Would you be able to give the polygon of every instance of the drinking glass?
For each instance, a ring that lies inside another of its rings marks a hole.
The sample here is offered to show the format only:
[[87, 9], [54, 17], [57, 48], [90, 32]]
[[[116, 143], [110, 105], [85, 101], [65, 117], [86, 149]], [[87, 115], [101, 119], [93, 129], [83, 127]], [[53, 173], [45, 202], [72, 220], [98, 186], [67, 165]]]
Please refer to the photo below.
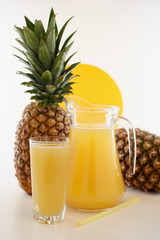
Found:
[[67, 165], [69, 154], [69, 139], [65, 137], [36, 136], [31, 138], [30, 141], [31, 168], [32, 190], [33, 199], [34, 217], [37, 222], [42, 223], [48, 223], [48, 224], [60, 222], [64, 219], [65, 210], [66, 206], [65, 203], [66, 181], [67, 169]]

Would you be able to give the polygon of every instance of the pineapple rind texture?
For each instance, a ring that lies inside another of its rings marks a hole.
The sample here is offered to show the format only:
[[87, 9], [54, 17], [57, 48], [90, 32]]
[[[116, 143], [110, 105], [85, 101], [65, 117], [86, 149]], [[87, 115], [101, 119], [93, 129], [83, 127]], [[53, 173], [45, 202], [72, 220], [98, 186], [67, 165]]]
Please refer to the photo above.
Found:
[[[137, 148], [135, 149], [137, 150], [136, 155], [136, 168], [135, 175], [131, 175], [129, 171], [129, 149], [127, 133], [126, 133], [125, 129], [116, 129], [115, 132], [117, 147], [122, 172], [124, 180], [127, 186], [132, 187], [139, 189], [140, 189], [146, 192], [151, 191], [160, 192], [160, 137], [146, 131], [137, 128], [136, 131]], [[133, 146], [131, 143], [132, 154], [133, 156]]]
[[44, 135], [51, 136], [69, 136], [71, 122], [71, 118], [69, 113], [65, 112], [64, 108], [58, 107], [55, 109], [50, 106], [42, 107], [38, 107], [38, 102], [31, 102], [25, 109], [22, 115], [22, 118], [18, 125], [16, 133], [15, 151], [14, 162], [15, 162], [16, 176], [18, 178], [19, 184], [26, 192], [30, 194], [32, 193], [31, 186], [31, 178], [30, 161], [29, 142], [29, 138], [36, 136], [46, 136]]

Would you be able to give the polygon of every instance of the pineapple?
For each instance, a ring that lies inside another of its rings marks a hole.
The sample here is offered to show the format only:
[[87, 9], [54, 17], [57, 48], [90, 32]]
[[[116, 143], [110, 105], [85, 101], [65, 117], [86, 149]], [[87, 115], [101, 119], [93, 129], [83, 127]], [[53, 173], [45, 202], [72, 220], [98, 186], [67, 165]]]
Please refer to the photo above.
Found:
[[59, 32], [56, 22], [56, 17], [52, 7], [50, 14], [46, 32], [41, 21], [36, 19], [34, 24], [25, 16], [26, 26], [22, 28], [15, 26], [15, 30], [19, 33], [20, 39], [16, 39], [23, 49], [15, 48], [25, 57], [15, 56], [26, 65], [27, 72], [23, 72], [19, 71], [18, 74], [28, 77], [29, 81], [23, 82], [21, 84], [31, 88], [25, 92], [32, 94], [31, 95], [31, 100], [35, 100], [25, 108], [17, 128], [16, 135], [14, 160], [16, 172], [16, 177], [18, 178], [19, 184], [23, 190], [30, 194], [32, 193], [31, 186], [30, 153], [29, 152], [29, 138], [33, 136], [41, 135], [62, 136], [69, 136], [71, 121], [70, 114], [58, 105], [64, 100], [64, 96], [68, 94], [72, 94], [72, 84], [75, 84], [71, 80], [77, 76], [72, 74], [72, 70], [79, 64], [79, 62], [72, 64], [68, 67], [66, 66], [75, 53], [71, 54], [66, 60], [66, 56], [71, 47], [73, 42], [69, 43], [75, 32], [74, 32], [66, 39], [61, 47], [61, 40], [65, 29], [71, 18], [65, 23]]
[[[132, 187], [143, 190], [147, 192], [149, 191], [153, 191], [160, 192], [160, 137], [157, 136], [146, 131], [140, 130], [141, 129], [136, 129], [137, 150], [136, 155], [137, 162], [136, 163], [136, 168], [135, 175], [131, 175], [129, 171], [129, 150], [127, 134], [125, 130], [126, 129], [116, 129], [115, 132], [116, 139], [119, 158], [121, 166], [122, 173], [124, 178], [124, 180], [127, 186]], [[131, 146], [133, 152], [133, 145], [132, 147]]]

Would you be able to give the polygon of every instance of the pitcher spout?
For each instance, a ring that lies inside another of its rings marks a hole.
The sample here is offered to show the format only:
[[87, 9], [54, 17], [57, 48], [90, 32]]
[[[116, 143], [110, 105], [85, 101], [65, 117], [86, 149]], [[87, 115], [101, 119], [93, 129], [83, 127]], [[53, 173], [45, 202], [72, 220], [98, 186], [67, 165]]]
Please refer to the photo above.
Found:
[[96, 111], [100, 112], [101, 111], [108, 112], [110, 111], [116, 113], [117, 115], [119, 111], [119, 107], [118, 106], [102, 105], [97, 104], [93, 104], [80, 97], [77, 97], [74, 96], [70, 97], [65, 97], [64, 102], [65, 100], [66, 108], [69, 112], [76, 111]]
[[74, 96], [70, 97], [65, 97], [64, 102], [65, 100], [66, 108], [69, 112], [77, 111], [84, 108], [89, 108], [94, 106], [94, 105], [88, 102], [84, 99], [80, 97], [77, 97]]
[[66, 97], [65, 100], [66, 108], [69, 113], [71, 113], [72, 117], [72, 122], [74, 126], [79, 124], [83, 124], [83, 126], [87, 126], [87, 127], [92, 124], [92, 128], [94, 123], [97, 127], [105, 127], [107, 126], [109, 128], [114, 126], [118, 116], [119, 109], [120, 108], [116, 106], [102, 105], [92, 104], [88, 102], [84, 99], [80, 97], [75, 97], [71, 96], [73, 97]]

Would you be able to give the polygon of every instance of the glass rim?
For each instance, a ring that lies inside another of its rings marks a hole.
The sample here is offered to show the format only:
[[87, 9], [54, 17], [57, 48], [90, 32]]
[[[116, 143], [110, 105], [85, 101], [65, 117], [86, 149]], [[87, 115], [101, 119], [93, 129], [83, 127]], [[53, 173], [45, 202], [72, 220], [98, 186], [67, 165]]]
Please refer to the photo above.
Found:
[[65, 144], [70, 142], [70, 141], [69, 137], [55, 136], [34, 136], [29, 139], [30, 143], [39, 144], [52, 144], [50, 145], [56, 144], [54, 145], [58, 144], [60, 145], [61, 144]]

